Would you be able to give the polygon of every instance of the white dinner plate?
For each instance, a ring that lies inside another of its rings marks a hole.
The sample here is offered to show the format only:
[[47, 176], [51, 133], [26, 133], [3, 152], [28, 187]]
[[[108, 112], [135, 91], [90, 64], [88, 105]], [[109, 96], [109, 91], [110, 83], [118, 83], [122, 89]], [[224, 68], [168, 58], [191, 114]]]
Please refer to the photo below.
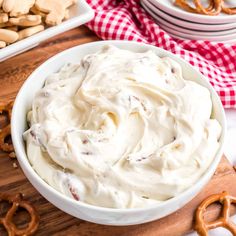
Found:
[[206, 36], [192, 35], [188, 33], [185, 33], [179, 32], [163, 25], [161, 25], [161, 28], [167, 32], [172, 34], [173, 35], [180, 36], [182, 38], [194, 40], [201, 40], [214, 41], [218, 41], [222, 42], [230, 40], [232, 40], [236, 39], [236, 33], [232, 34], [223, 35], [217, 36]]
[[206, 24], [196, 23], [188, 21], [178, 18], [172, 16], [164, 12], [159, 9], [154, 5], [150, 2], [152, 0], [141, 0], [141, 3], [144, 8], [145, 6], [152, 10], [153, 13], [155, 13], [155, 16], [153, 16], [157, 21], [159, 17], [161, 17], [169, 22], [181, 26], [179, 27], [183, 27], [194, 30], [208, 31], [217, 31], [231, 29], [236, 28], [236, 19], [234, 23], [218, 24]]
[[[222, 13], [216, 16], [211, 16], [193, 13], [188, 12], [174, 5], [174, 0], [150, 0], [153, 4], [163, 11], [173, 16], [189, 21], [197, 22], [198, 23], [217, 24], [221, 24], [235, 22], [236, 20], [236, 15], [230, 15]], [[225, 0], [225, 4], [228, 6], [232, 7], [236, 7], [236, 5], [235, 0]], [[209, 0], [201, 0], [203, 6], [208, 6]], [[191, 1], [187, 1], [190, 2], [191, 5]]]
[[235, 34], [236, 32], [236, 27], [233, 29], [218, 31], [206, 31], [192, 30], [187, 28], [181, 27], [175, 24], [169, 22], [160, 17], [157, 17], [154, 12], [145, 5], [143, 5], [144, 9], [153, 17], [159, 26], [165, 26], [165, 28], [169, 28], [173, 30], [175, 30], [182, 33], [195, 35], [200, 37], [211, 36], [219, 36], [224, 35]]
[[85, 0], [77, 0], [77, 4], [71, 7], [70, 10], [70, 18], [59, 25], [50, 27], [41, 32], [12, 44], [4, 48], [0, 49], [0, 62], [18, 54], [25, 51], [30, 49], [36, 46], [41, 42], [54, 36], [76, 27], [85, 23], [92, 19], [94, 15], [94, 11], [91, 8], [86, 2]]
[[[217, 43], [229, 44], [233, 45], [231, 44], [236, 44], [236, 39], [230, 39], [232, 40], [220, 41], [216, 41], [214, 42], [214, 41], [210, 43]], [[177, 35], [169, 33], [170, 36], [176, 39], [186, 40], [186, 38], [181, 37]], [[199, 39], [198, 41], [200, 41]]]

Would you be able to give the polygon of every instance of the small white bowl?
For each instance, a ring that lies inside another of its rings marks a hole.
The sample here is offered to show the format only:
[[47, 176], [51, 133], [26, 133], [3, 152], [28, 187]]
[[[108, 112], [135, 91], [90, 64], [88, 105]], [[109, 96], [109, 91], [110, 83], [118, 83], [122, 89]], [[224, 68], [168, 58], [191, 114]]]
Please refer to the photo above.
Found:
[[30, 49], [37, 46], [39, 43], [52, 37], [64, 32], [83, 24], [91, 20], [94, 16], [94, 12], [85, 0], [77, 0], [77, 4], [73, 6], [69, 9], [70, 11], [70, 18], [67, 20], [56, 26], [49, 27], [43, 31], [24, 39], [10, 45], [4, 48], [0, 49], [0, 62], [21, 53]]
[[[12, 139], [18, 161], [25, 174], [34, 187], [50, 202], [62, 210], [78, 218], [96, 223], [110, 225], [128, 225], [144, 223], [161, 218], [181, 208], [195, 196], [205, 186], [212, 176], [221, 158], [223, 151], [223, 145], [225, 137], [225, 132], [226, 124], [224, 111], [220, 100], [216, 93], [206, 79], [195, 69], [188, 63], [171, 53], [156, 47], [140, 43], [124, 41], [101, 41], [99, 42], [89, 43], [74, 47], [58, 54], [48, 60], [35, 70], [26, 81], [20, 90], [16, 98], [13, 109], [11, 124]], [[161, 204], [156, 204], [147, 207], [134, 209], [115, 209], [99, 207], [76, 201], [62, 194], [54, 189], [41, 179], [39, 175], [34, 170], [30, 164], [26, 155], [25, 144], [22, 135], [27, 128], [26, 115], [31, 108], [32, 102], [36, 92], [42, 87], [46, 78], [51, 74], [59, 70], [67, 62], [78, 63], [82, 57], [88, 54], [96, 52], [103, 46], [109, 44], [122, 48], [138, 52], [142, 52], [148, 50], [152, 50], [161, 57], [166, 56], [170, 57], [178, 62], [182, 68], [184, 78], [192, 80], [208, 88], [211, 93], [213, 104], [213, 112], [214, 116], [220, 123], [222, 127], [222, 133], [219, 141], [220, 145], [219, 149], [211, 165], [201, 178], [191, 187], [176, 197], [166, 201]]]

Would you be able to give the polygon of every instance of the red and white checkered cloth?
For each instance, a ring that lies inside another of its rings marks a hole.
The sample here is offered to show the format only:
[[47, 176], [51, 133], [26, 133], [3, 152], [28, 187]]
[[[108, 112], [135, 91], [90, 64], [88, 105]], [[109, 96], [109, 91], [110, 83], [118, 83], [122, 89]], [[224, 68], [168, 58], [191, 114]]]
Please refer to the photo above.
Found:
[[180, 56], [191, 64], [210, 80], [210, 82], [218, 93], [225, 108], [236, 108], [236, 44], [233, 45], [220, 43], [213, 43], [206, 41], [181, 40], [172, 38], [154, 22], [151, 16], [150, 17], [141, 6], [138, 0], [86, 0], [95, 11], [95, 18], [86, 25], [97, 34], [101, 39], [113, 39], [137, 41], [154, 45], [162, 48]]

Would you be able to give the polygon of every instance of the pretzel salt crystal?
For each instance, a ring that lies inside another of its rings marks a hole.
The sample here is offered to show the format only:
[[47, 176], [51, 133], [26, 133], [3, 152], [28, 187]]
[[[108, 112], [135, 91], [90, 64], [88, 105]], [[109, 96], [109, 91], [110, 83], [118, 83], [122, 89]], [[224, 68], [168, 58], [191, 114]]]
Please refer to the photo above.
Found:
[[[230, 207], [231, 203], [232, 203], [236, 204], [236, 197], [231, 196], [226, 192], [224, 192], [220, 194], [216, 194], [212, 195], [203, 201], [199, 206], [196, 212], [195, 227], [195, 229], [200, 236], [208, 236], [208, 230], [213, 229], [219, 227], [223, 227], [227, 229], [235, 236], [236, 234], [236, 226], [230, 219]], [[211, 222], [204, 222], [204, 217], [203, 215], [206, 210], [207, 207], [216, 202], [220, 202], [223, 206], [222, 214], [219, 219], [216, 220]]]
[[[0, 218], [0, 224], [3, 225], [9, 236], [28, 236], [33, 235], [33, 233], [37, 230], [39, 223], [39, 217], [37, 212], [33, 206], [27, 201], [23, 200], [23, 198], [22, 194], [10, 195], [6, 193], [1, 193], [0, 191], [0, 202], [2, 201], [6, 201], [10, 203], [11, 207], [4, 216]], [[17, 210], [19, 207], [24, 208], [29, 214], [31, 218], [31, 219], [26, 228], [19, 228], [14, 224], [13, 219], [14, 215], [16, 214]]]

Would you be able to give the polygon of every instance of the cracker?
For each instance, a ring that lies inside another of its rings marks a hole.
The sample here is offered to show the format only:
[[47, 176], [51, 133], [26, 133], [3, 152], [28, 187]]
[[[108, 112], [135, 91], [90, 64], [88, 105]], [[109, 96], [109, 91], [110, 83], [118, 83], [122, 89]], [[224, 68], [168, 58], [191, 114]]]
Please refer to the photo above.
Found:
[[7, 43], [12, 43], [16, 42], [19, 37], [18, 33], [7, 29], [0, 29], [0, 41], [3, 41]]
[[30, 27], [19, 31], [18, 33], [19, 37], [18, 40], [20, 40], [26, 38], [35, 34], [44, 30], [44, 26], [42, 25], [38, 25], [36, 26]]
[[39, 15], [25, 15], [15, 18], [11, 18], [10, 17], [9, 22], [16, 26], [21, 26], [25, 27], [34, 26], [41, 24], [42, 20], [41, 22], [41, 16]]

